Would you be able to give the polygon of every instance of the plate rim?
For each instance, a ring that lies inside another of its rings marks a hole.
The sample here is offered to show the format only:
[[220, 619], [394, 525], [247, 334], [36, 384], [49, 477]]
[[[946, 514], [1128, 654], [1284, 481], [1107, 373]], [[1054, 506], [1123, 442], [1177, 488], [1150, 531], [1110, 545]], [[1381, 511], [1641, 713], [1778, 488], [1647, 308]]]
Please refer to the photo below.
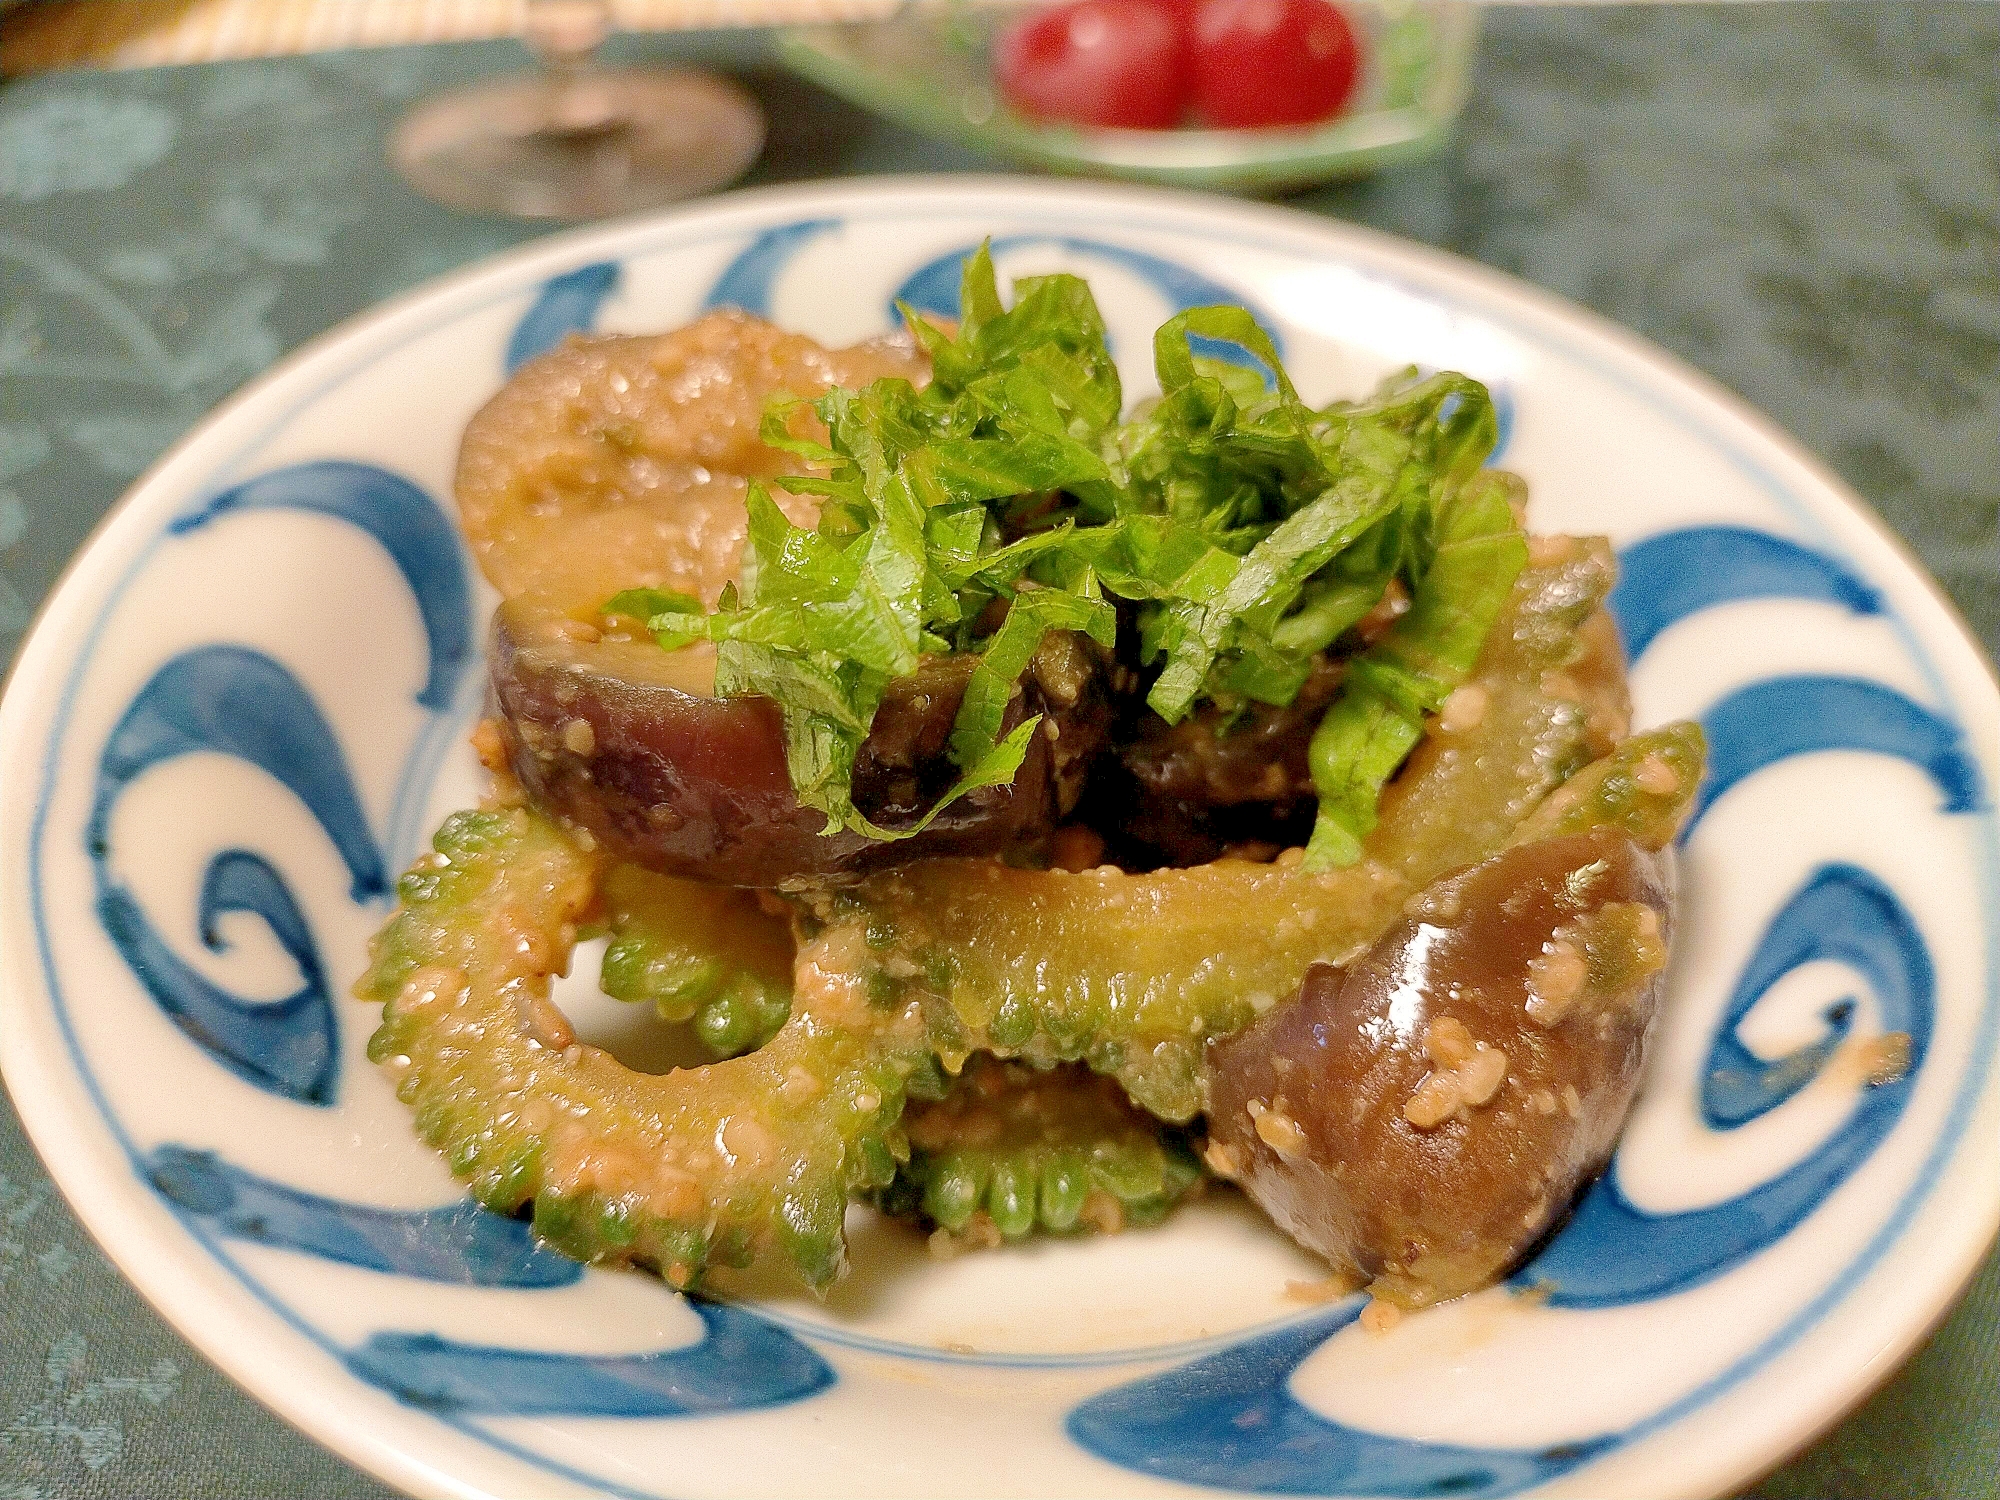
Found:
[[[1172, 188], [1058, 182], [1010, 174], [902, 174], [760, 187], [537, 237], [461, 266], [357, 312], [304, 342], [209, 411], [132, 482], [92, 528], [41, 599], [0, 688], [0, 746], [27, 734], [23, 723], [48, 701], [45, 694], [28, 705], [21, 681], [74, 665], [47, 626], [99, 551], [154, 486], [240, 413], [330, 354], [428, 303], [464, 296], [482, 281], [526, 284], [540, 263], [553, 268], [577, 264], [588, 246], [618, 247], [656, 225], [701, 218], [767, 220], [785, 205], [842, 206], [921, 191], [1004, 195], [1014, 211], [1033, 212], [1029, 199], [1102, 209], [1108, 200], [1128, 199], [1164, 212], [1212, 221], [1265, 222], [1296, 235], [1348, 242], [1368, 257], [1466, 282], [1480, 297], [1510, 302], [1608, 345], [1621, 362], [1636, 364], [1738, 423], [1751, 437], [1795, 468], [1907, 576], [1944, 628], [1924, 630], [1922, 641], [1933, 652], [1947, 639], [1972, 666], [1971, 684], [2000, 703], [2000, 675], [1964, 616], [1903, 539], [1823, 461], [1756, 407], [1686, 361], [1599, 313], [1491, 266], [1376, 229], [1278, 206], [1236, 202]], [[328, 1415], [328, 1405], [257, 1379], [271, 1356], [260, 1345], [223, 1339], [197, 1316], [211, 1299], [222, 1313], [241, 1292], [202, 1286], [212, 1260], [190, 1267], [140, 1255], [129, 1239], [136, 1226], [187, 1228], [120, 1176], [99, 1174], [97, 1144], [59, 1140], [74, 1075], [39, 1078], [29, 1067], [24, 1025], [0, 1006], [0, 1067], [28, 1137], [77, 1218], [130, 1285], [184, 1338], [258, 1402], [331, 1451], [391, 1483], [433, 1494], [485, 1496], [463, 1467], [450, 1473], [369, 1431]], [[1743, 1484], [1781, 1464], [1863, 1402], [1952, 1311], [2000, 1233], [2000, 1182], [1980, 1214], [1978, 1203], [1951, 1219], [1986, 1232], [1961, 1237], [1955, 1263], [1914, 1301], [1930, 1306], [1928, 1317], [1898, 1319], [1895, 1336], [1842, 1382], [1842, 1395], [1759, 1440], [1760, 1457], [1738, 1450], [1735, 1473], [1707, 1464], [1723, 1484]], [[25, 877], [0, 873], [1, 919], [15, 926], [13, 897], [28, 891]], [[0, 802], [0, 830], [11, 840], [20, 810], [9, 804], [39, 799], [10, 792]], [[23, 960], [12, 941], [0, 980], [12, 994]], [[2000, 1088], [1992, 1072], [1970, 1098], [1973, 1118]], [[1961, 1135], [1941, 1162], [1960, 1165], [1969, 1133]], [[252, 1291], [257, 1315], [292, 1321]], [[184, 1252], [186, 1240], [153, 1233]]]

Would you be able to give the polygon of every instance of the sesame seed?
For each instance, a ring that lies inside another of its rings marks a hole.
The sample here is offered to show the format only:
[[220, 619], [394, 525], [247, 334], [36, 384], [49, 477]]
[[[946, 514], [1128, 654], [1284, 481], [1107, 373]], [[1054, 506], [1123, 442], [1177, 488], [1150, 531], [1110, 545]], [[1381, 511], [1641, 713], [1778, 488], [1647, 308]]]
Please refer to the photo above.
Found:
[[1402, 1310], [1378, 1297], [1372, 1297], [1360, 1315], [1359, 1322], [1367, 1332], [1377, 1335], [1385, 1334], [1399, 1324], [1402, 1318]]
[[1651, 795], [1663, 797], [1673, 795], [1681, 787], [1681, 775], [1656, 751], [1645, 756], [1633, 772], [1634, 783], [1643, 791]]
[[1477, 727], [1484, 720], [1490, 701], [1490, 694], [1484, 686], [1477, 683], [1467, 683], [1454, 690], [1445, 700], [1440, 709], [1438, 727], [1446, 733], [1461, 733]]
[[1260, 1139], [1283, 1159], [1290, 1160], [1304, 1154], [1307, 1144], [1305, 1133], [1296, 1121], [1288, 1114], [1276, 1109], [1267, 1109], [1254, 1112], [1252, 1116], [1254, 1127]]
[[1426, 1029], [1422, 1043], [1426, 1053], [1440, 1069], [1456, 1069], [1474, 1055], [1476, 1043], [1464, 1023], [1451, 1016], [1440, 1016], [1431, 1020]]
[[1502, 1050], [1481, 1045], [1476, 1053], [1456, 1070], [1464, 1103], [1473, 1106], [1482, 1106], [1491, 1101], [1506, 1078], [1508, 1063], [1507, 1054]]
[[1457, 1113], [1462, 1101], [1457, 1073], [1448, 1070], [1431, 1073], [1423, 1080], [1404, 1105], [1403, 1114], [1407, 1122], [1419, 1130], [1432, 1130]]
[[1526, 1006], [1527, 1015], [1538, 1024], [1548, 1028], [1558, 1024], [1567, 1014], [1581, 993], [1588, 978], [1588, 966], [1584, 955], [1574, 943], [1564, 938], [1555, 938], [1544, 944], [1542, 951], [1528, 966], [1529, 999]]

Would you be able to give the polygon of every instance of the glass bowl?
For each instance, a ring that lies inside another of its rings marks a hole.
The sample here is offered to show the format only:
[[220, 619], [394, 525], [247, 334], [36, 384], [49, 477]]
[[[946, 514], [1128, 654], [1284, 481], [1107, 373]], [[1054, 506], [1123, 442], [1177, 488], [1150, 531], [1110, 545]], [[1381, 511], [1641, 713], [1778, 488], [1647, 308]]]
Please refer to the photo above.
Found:
[[991, 44], [1027, 8], [1018, 4], [980, 5], [961, 0], [913, 0], [887, 20], [792, 29], [778, 35], [779, 55], [791, 69], [834, 93], [916, 130], [1042, 169], [1249, 193], [1274, 192], [1368, 172], [1428, 154], [1442, 145], [1467, 96], [1479, 8], [1462, 0], [1346, 0], [1341, 5], [1361, 46], [1363, 72], [1349, 107], [1326, 121], [1300, 127], [1147, 130], [1080, 127], [1030, 119], [1011, 110], [993, 84]]

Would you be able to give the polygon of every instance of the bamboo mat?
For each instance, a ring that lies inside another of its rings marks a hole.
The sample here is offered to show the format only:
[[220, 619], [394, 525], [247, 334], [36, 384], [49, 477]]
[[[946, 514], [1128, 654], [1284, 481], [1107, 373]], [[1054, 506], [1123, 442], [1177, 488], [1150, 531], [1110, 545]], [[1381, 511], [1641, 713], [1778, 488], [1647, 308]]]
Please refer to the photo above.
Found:
[[[529, 0], [24, 0], [0, 0], [0, 76], [75, 67], [130, 68], [343, 49], [482, 39], [522, 34]], [[914, 0], [609, 0], [616, 31], [659, 31], [805, 25], [885, 19]], [[1543, 4], [1620, 5], [1634, 0], [1482, 0], [1485, 5], [1528, 6]], [[974, 0], [980, 4], [1031, 4], [1035, 0]], [[1761, 0], [1709, 0], [1717, 4], [1756, 4]]]
[[[13, 75], [71, 67], [127, 68], [419, 43], [459, 41], [521, 34], [528, 0], [38, 0], [24, 6], [0, 9], [0, 73]], [[895, 12], [901, 0], [611, 0], [616, 30], [637, 31], [768, 26], [879, 19]]]

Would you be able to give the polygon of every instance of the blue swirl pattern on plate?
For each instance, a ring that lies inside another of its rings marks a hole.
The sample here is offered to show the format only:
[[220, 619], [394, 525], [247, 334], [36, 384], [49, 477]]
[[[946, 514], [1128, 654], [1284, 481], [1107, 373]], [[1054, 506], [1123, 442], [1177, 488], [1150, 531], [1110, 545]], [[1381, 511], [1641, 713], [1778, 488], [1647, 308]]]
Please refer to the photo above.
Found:
[[560, 1414], [605, 1417], [681, 1417], [765, 1408], [804, 1400], [833, 1386], [836, 1376], [826, 1361], [785, 1330], [740, 1307], [688, 1299], [704, 1326], [704, 1338], [689, 1348], [622, 1356], [563, 1354], [457, 1342], [429, 1334], [379, 1333], [345, 1357], [348, 1366], [361, 1378], [423, 1408], [453, 1415], [519, 1416]]
[[453, 523], [423, 490], [409, 480], [377, 466], [348, 461], [325, 460], [289, 466], [232, 487], [170, 528], [174, 534], [188, 534], [228, 514], [261, 511], [299, 511], [323, 514], [361, 529], [383, 547], [400, 571], [421, 614], [429, 652], [428, 677], [416, 701], [439, 712], [450, 708], [457, 682], [472, 661], [471, 602], [459, 538]]
[[368, 824], [336, 736], [315, 701], [286, 666], [260, 651], [220, 643], [187, 649], [159, 669], [129, 705], [102, 752], [89, 834], [92, 853], [102, 856], [108, 848], [112, 807], [127, 787], [143, 773], [168, 760], [199, 752], [215, 753], [255, 767], [286, 786], [317, 819], [349, 868], [356, 902], [383, 894], [388, 885], [382, 856]]
[[246, 1001], [215, 984], [184, 962], [158, 934], [129, 890], [109, 877], [103, 856], [98, 858], [97, 914], [105, 932], [152, 998], [178, 1027], [215, 1060], [258, 1087], [302, 1103], [325, 1106], [335, 1103], [338, 1078], [338, 1033], [324, 970], [298, 905], [281, 876], [258, 854], [232, 848], [214, 855], [204, 877], [199, 918], [203, 943], [214, 952], [226, 950], [215, 919], [226, 911], [247, 912], [260, 917], [302, 973], [303, 985], [293, 995], [274, 1001]]
[[1701, 526], [1664, 533], [1639, 542], [1620, 553], [1620, 576], [1609, 603], [1621, 629], [1629, 658], [1636, 662], [1667, 627], [1704, 610], [1725, 603], [1754, 599], [1825, 600], [1859, 614], [1877, 614], [1881, 608], [1879, 594], [1839, 561], [1790, 540], [1740, 526]]
[[769, 320], [773, 315], [773, 300], [776, 281], [805, 243], [840, 227], [839, 219], [826, 218], [805, 220], [767, 230], [758, 236], [725, 267], [702, 302], [704, 309], [731, 307]]
[[[236, 848], [215, 853], [204, 876], [199, 917], [202, 941], [213, 952], [225, 951], [217, 918], [235, 911], [259, 916], [298, 968], [304, 984], [295, 994], [277, 1001], [246, 1001], [210, 981], [180, 958], [154, 928], [129, 888], [112, 875], [110, 830], [114, 805], [131, 783], [153, 767], [188, 754], [212, 752], [258, 769], [287, 787], [318, 821], [351, 873], [353, 900], [364, 903], [388, 892], [385, 858], [364, 813], [337, 736], [312, 696], [287, 667], [264, 652], [224, 642], [183, 651], [160, 668], [129, 705], [102, 752], [88, 839], [97, 880], [99, 920], [130, 968], [173, 1021], [212, 1057], [260, 1088], [305, 1103], [328, 1106], [335, 1098], [338, 1074], [338, 1033], [325, 969], [298, 901], [278, 870], [263, 855]], [[232, 487], [169, 526], [169, 535], [192, 537], [228, 515], [300, 511], [332, 517], [371, 536], [393, 560], [419, 611], [429, 663], [417, 701], [435, 714], [448, 710], [472, 657], [470, 591], [456, 531], [438, 506], [410, 480], [376, 466], [339, 459], [286, 466]]]
[[1934, 987], [1927, 951], [1909, 914], [1887, 886], [1856, 865], [1824, 865], [1780, 910], [1737, 980], [1720, 1020], [1702, 1077], [1701, 1116], [1712, 1129], [1734, 1129], [1770, 1111], [1807, 1085], [1852, 1029], [1856, 1001], [1850, 995], [1826, 1009], [1827, 1034], [1775, 1059], [1761, 1058], [1743, 1043], [1737, 1031], [1746, 1016], [1780, 979], [1806, 964], [1823, 960], [1844, 964], [1868, 981], [1874, 993], [1885, 998], [1884, 1028], [1910, 1033], [1913, 1053], [1928, 1045]]
[[526, 1222], [490, 1212], [467, 1197], [442, 1207], [419, 1210], [389, 1210], [310, 1193], [239, 1168], [212, 1151], [168, 1145], [156, 1148], [147, 1161], [147, 1180], [184, 1216], [228, 1237], [308, 1254], [362, 1268], [441, 1284], [514, 1288], [544, 1288], [571, 1285], [582, 1278], [582, 1264], [540, 1246]]
[[533, 358], [556, 347], [569, 334], [592, 330], [601, 306], [618, 285], [623, 269], [616, 263], [600, 261], [547, 280], [508, 340], [504, 357], [504, 369], [509, 376]]
[[1284, 1495], [1501, 1496], [1552, 1479], [1608, 1450], [1615, 1440], [1605, 1439], [1528, 1451], [1431, 1443], [1376, 1434], [1322, 1417], [1292, 1396], [1288, 1384], [1299, 1366], [1362, 1311], [1352, 1302], [1150, 1378], [1113, 1389], [1081, 1403], [1068, 1418], [1067, 1431], [1078, 1444], [1115, 1464], [1165, 1479], [1229, 1491]]
[[1957, 723], [1917, 704], [1898, 691], [1866, 679], [1829, 676], [1792, 676], [1766, 679], [1737, 690], [1701, 715], [1709, 743], [1708, 773], [1682, 838], [1686, 839], [1727, 791], [1760, 770], [1786, 759], [1822, 751], [1849, 750], [1902, 758], [1926, 772], [1938, 787], [1946, 814], [1979, 811], [1982, 797], [1977, 769]]
[[216, 919], [230, 911], [260, 916], [301, 972], [303, 988], [276, 1002], [247, 1002], [211, 982], [177, 956], [148, 920], [133, 893], [112, 873], [111, 811], [127, 787], [143, 773], [166, 761], [197, 752], [219, 753], [257, 768], [286, 786], [314, 815], [347, 865], [356, 902], [378, 896], [388, 888], [383, 862], [334, 734], [313, 700], [288, 669], [265, 654], [235, 645], [218, 644], [189, 649], [158, 670], [125, 711], [102, 753], [87, 840], [97, 883], [99, 921], [131, 969], [174, 1024], [220, 1063], [261, 1088], [310, 1104], [332, 1103], [338, 1075], [337, 1031], [323, 965], [293, 893], [274, 867], [259, 854], [230, 848], [212, 855], [203, 879], [200, 913], [203, 942], [214, 952], [224, 948]]

